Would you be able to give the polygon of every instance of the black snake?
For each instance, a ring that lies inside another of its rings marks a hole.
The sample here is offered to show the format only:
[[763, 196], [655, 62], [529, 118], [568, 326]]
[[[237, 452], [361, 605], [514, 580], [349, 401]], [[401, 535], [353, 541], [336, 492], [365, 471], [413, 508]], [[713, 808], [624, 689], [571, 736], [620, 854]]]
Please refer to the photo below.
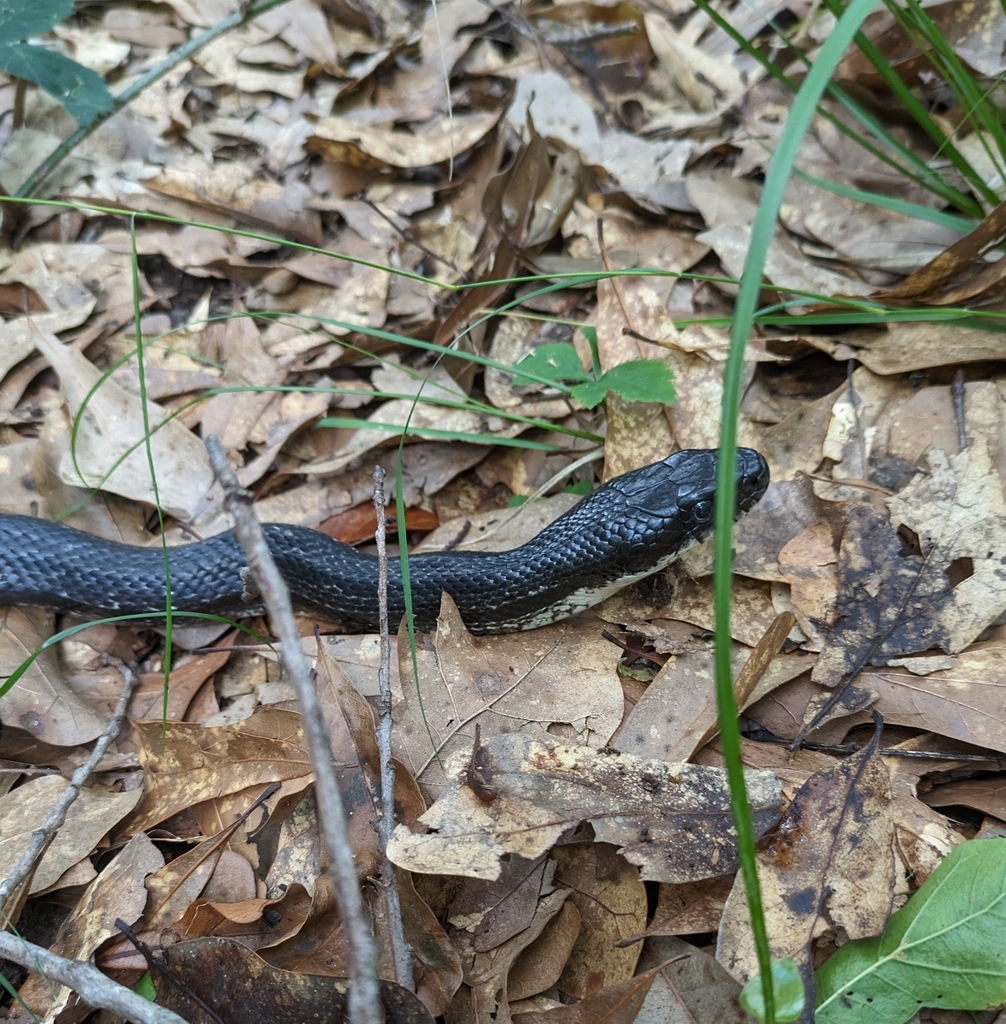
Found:
[[[422, 554], [409, 558], [411, 589], [417, 629], [434, 629], [443, 591], [450, 593], [471, 632], [488, 633], [529, 629], [562, 619], [593, 605], [625, 585], [662, 570], [685, 549], [709, 536], [712, 528], [717, 458], [716, 450], [683, 450], [658, 463], [613, 478], [521, 547], [498, 553], [452, 552]], [[165, 603], [164, 559], [162, 549], [124, 545], [37, 518], [0, 514], [0, 604], [37, 605], [93, 617], [132, 614], [163, 615]], [[296, 609], [340, 624], [347, 631], [374, 631], [377, 625], [377, 560], [323, 534], [298, 526], [271, 524], [264, 527], [268, 543], [289, 586]], [[230, 532], [169, 550], [173, 609], [242, 618], [261, 610], [248, 596], [242, 577], [247, 561]], [[770, 480], [766, 462], [756, 451], [741, 448], [737, 464], [737, 516], [758, 503]], [[393, 629], [405, 611], [400, 565], [392, 558], [389, 568], [389, 611]]]

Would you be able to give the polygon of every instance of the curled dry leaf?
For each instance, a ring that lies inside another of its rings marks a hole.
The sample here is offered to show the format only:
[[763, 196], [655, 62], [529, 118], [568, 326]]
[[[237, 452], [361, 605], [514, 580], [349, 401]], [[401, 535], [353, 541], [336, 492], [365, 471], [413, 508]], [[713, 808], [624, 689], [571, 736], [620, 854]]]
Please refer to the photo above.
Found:
[[446, 162], [470, 149], [494, 127], [501, 114], [500, 110], [454, 115], [453, 119], [442, 116], [434, 126], [422, 134], [374, 127], [342, 117], [322, 117], [315, 126], [315, 133], [307, 141], [305, 147], [309, 153], [319, 154], [327, 160], [372, 169], [386, 165], [403, 168], [423, 167]]
[[[724, 770], [671, 763], [538, 740], [517, 732], [493, 737], [482, 749], [481, 773], [499, 794], [491, 803], [483, 803], [470, 791], [465, 774], [472, 752], [461, 750], [445, 761], [448, 784], [439, 800], [419, 820], [434, 831], [420, 836], [399, 825], [389, 845], [389, 857], [400, 866], [419, 873], [450, 874], [490, 879], [500, 876], [500, 858], [509, 853], [532, 859], [549, 849], [566, 829], [589, 820], [599, 841], [619, 845], [627, 860], [642, 867], [642, 878], [679, 882], [731, 873], [737, 864], [729, 797]], [[748, 772], [748, 791], [758, 835], [777, 821], [782, 787], [772, 772]]]

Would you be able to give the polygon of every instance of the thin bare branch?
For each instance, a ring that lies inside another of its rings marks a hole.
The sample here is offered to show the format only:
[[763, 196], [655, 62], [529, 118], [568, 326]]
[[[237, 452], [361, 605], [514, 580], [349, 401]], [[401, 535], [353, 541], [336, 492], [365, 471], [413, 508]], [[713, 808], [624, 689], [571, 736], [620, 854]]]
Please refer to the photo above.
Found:
[[288, 588], [278, 570], [253, 509], [251, 493], [240, 486], [217, 438], [205, 439], [211, 466], [224, 489], [226, 506], [234, 521], [234, 535], [249, 561], [250, 568], [281, 645], [281, 659], [296, 692], [301, 709], [310, 757], [316, 778], [315, 789], [320, 827], [332, 872], [335, 895], [348, 942], [350, 989], [347, 999], [351, 1024], [381, 1024], [384, 1015], [376, 979], [376, 948], [364, 910], [347, 830], [344, 808], [334, 769], [333, 751], [293, 615]]
[[414, 991], [411, 949], [405, 939], [402, 918], [396, 868], [387, 857], [385, 852], [395, 826], [394, 815], [395, 768], [391, 751], [392, 729], [392, 698], [390, 680], [391, 649], [388, 616], [388, 560], [386, 546], [385, 492], [384, 488], [385, 470], [379, 465], [374, 468], [374, 506], [376, 514], [376, 539], [378, 558], [378, 593], [380, 648], [380, 661], [378, 675], [380, 691], [377, 737], [379, 751], [382, 810], [379, 831], [383, 859], [382, 884], [386, 902], [391, 949], [397, 984]]
[[187, 1024], [183, 1017], [154, 1003], [107, 977], [90, 962], [67, 959], [8, 932], [0, 932], [0, 956], [68, 987], [90, 1006], [108, 1010], [136, 1024]]

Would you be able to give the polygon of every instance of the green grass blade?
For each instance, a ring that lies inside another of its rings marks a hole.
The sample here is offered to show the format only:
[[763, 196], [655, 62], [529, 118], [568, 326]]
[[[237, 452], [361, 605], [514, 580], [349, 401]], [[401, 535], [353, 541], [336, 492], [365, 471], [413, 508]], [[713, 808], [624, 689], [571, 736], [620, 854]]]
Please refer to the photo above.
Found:
[[[714, 586], [716, 686], [722, 744], [729, 782], [740, 858], [751, 918], [761, 977], [771, 977], [771, 959], [755, 857], [755, 839], [741, 756], [740, 734], [732, 683], [730, 613], [732, 554], [732, 528], [736, 494], [735, 474], [737, 431], [745, 350], [753, 324], [767, 252], [771, 244], [786, 184], [803, 138], [835, 67], [873, 6], [875, 0], [852, 0], [819, 52], [796, 97], [766, 175], [762, 198], [752, 226], [751, 241], [735, 306], [730, 348], [725, 372], [716, 512]], [[776, 1020], [772, 986], [764, 986], [765, 1020], [770, 1024]]]

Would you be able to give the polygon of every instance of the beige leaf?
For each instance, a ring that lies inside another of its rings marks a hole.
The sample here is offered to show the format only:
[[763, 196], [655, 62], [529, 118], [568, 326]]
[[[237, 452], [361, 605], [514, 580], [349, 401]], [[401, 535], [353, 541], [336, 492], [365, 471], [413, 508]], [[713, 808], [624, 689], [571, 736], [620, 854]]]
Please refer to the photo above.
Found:
[[388, 165], [404, 168], [416, 168], [442, 163], [468, 151], [494, 127], [500, 116], [501, 110], [456, 115], [452, 119], [443, 116], [421, 134], [374, 127], [342, 117], [328, 117], [318, 120], [313, 137], [308, 139], [306, 148], [313, 153], [319, 153], [327, 159], [352, 163], [352, 151], [371, 159], [370, 166]]
[[595, 624], [561, 623], [528, 632], [477, 638], [468, 633], [453, 601], [444, 593], [436, 635], [418, 649], [420, 703], [413, 680], [412, 659], [406, 633], [399, 636], [399, 676], [406, 681], [393, 713], [395, 752], [426, 789], [436, 793], [445, 782], [439, 762], [454, 752], [470, 755], [476, 728], [480, 729], [483, 743], [496, 734], [522, 729], [541, 737], [557, 729], [588, 747], [603, 747], [622, 717], [623, 700], [616, 673], [620, 649], [601, 638]]
[[[120, 793], [112, 793], [95, 789], [83, 789], [68, 811], [65, 822], [46, 851], [36, 870], [31, 887], [32, 894], [46, 889], [72, 866], [92, 852], [107, 833], [132, 810], [142, 795], [141, 789]], [[33, 832], [44, 822], [68, 786], [68, 782], [60, 776], [49, 775], [35, 778], [0, 798], [0, 876], [8, 877], [25, 850]]]
[[[102, 733], [107, 723], [93, 707], [70, 688], [60, 667], [56, 648], [48, 648], [37, 657], [25, 674], [0, 701], [0, 722], [7, 726], [24, 730], [38, 739], [55, 746], [69, 746], [90, 741]], [[53, 634], [53, 616], [38, 609], [5, 608], [0, 614], [0, 676], [7, 677]]]
[[193, 519], [205, 505], [213, 479], [205, 449], [198, 439], [177, 420], [169, 419], [161, 408], [149, 402], [147, 408], [152, 432], [149, 441], [159, 489], [156, 496], [151, 481], [140, 400], [126, 392], [114, 382], [106, 379], [92, 395], [101, 378], [101, 372], [75, 349], [62, 345], [53, 335], [36, 334], [36, 344], [59, 375], [63, 393], [73, 415], [85, 408], [76, 440], [76, 461], [65, 459], [59, 470], [65, 483], [103, 489], [139, 501], [156, 505], [158, 496], [164, 510], [185, 521]]

